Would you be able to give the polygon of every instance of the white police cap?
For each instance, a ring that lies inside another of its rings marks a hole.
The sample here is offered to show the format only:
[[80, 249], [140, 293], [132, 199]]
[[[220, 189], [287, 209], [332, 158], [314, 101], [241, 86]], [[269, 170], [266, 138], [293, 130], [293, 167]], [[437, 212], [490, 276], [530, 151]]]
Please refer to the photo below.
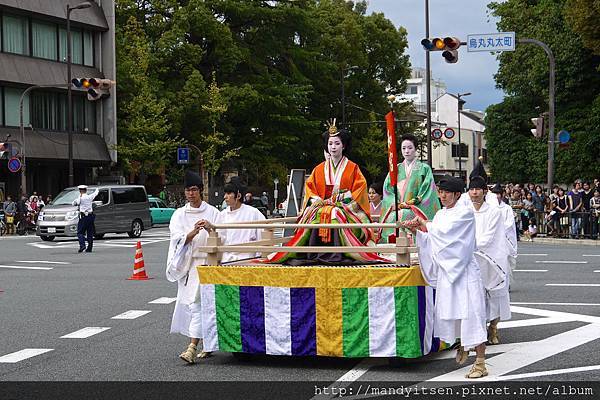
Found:
[[79, 185], [78, 188], [80, 190], [87, 190], [88, 187], [85, 185]]

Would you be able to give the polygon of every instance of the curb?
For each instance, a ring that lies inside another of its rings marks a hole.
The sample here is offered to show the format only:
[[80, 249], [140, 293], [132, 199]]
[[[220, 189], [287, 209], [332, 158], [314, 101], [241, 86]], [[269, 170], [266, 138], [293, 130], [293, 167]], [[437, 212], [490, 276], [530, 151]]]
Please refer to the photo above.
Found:
[[582, 239], [571, 239], [543, 238], [537, 237], [533, 239], [533, 242], [526, 242], [522, 238], [520, 242], [527, 243], [549, 244], [554, 245], [575, 245], [596, 246], [600, 246], [600, 240]]

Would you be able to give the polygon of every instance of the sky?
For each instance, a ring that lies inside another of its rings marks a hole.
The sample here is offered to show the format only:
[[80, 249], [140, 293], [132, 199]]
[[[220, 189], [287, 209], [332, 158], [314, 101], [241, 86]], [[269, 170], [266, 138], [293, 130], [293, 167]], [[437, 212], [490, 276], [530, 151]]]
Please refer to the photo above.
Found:
[[[467, 102], [463, 108], [484, 111], [489, 105], [501, 102], [503, 98], [503, 92], [495, 87], [494, 75], [499, 67], [496, 57], [487, 52], [468, 53], [465, 45], [459, 48], [459, 61], [454, 64], [449, 64], [444, 61], [440, 52], [431, 52], [431, 66], [432, 76], [445, 82], [449, 93], [458, 93], [472, 92], [470, 96], [464, 98]], [[487, 5], [490, 0], [429, 0], [430, 37], [454, 36], [466, 42], [468, 34], [480, 34], [497, 32], [496, 19], [487, 15]], [[425, 36], [425, 0], [369, 0], [368, 13], [381, 12], [398, 27], [403, 26], [408, 32], [409, 53], [411, 65], [417, 67], [425, 67], [425, 53], [420, 43]]]

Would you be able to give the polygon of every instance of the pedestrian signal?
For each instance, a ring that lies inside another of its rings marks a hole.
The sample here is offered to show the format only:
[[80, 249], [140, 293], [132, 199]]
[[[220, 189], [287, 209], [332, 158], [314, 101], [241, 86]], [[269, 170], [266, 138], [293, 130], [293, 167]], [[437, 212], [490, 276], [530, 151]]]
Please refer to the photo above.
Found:
[[74, 78], [71, 82], [75, 88], [80, 89], [86, 89], [88, 96], [88, 100], [94, 101], [110, 96], [110, 88], [116, 83], [110, 79], [94, 78]]
[[537, 118], [531, 118], [531, 122], [534, 124], [535, 128], [531, 129], [531, 133], [537, 138], [541, 138], [543, 136], [544, 132], [544, 119], [543, 117], [539, 117]]
[[442, 55], [447, 63], [456, 63], [458, 60], [458, 53], [457, 49], [461, 46], [462, 42], [458, 38], [454, 37], [446, 37], [444, 38], [426, 38], [421, 41], [421, 43], [425, 50], [430, 51], [443, 51]]

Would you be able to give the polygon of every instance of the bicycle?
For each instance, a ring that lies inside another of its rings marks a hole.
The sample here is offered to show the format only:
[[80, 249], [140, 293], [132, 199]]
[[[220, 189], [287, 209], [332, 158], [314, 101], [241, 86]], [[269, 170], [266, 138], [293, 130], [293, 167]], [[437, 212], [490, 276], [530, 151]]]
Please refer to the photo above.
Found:
[[0, 236], [2, 236], [6, 234], [7, 232], [7, 225], [5, 221], [5, 214], [2, 212], [0, 212]]
[[21, 236], [26, 235], [29, 231], [35, 232], [36, 226], [34, 220], [34, 213], [28, 212], [25, 216], [21, 215], [21, 217], [17, 223], [15, 229], [17, 234]]

